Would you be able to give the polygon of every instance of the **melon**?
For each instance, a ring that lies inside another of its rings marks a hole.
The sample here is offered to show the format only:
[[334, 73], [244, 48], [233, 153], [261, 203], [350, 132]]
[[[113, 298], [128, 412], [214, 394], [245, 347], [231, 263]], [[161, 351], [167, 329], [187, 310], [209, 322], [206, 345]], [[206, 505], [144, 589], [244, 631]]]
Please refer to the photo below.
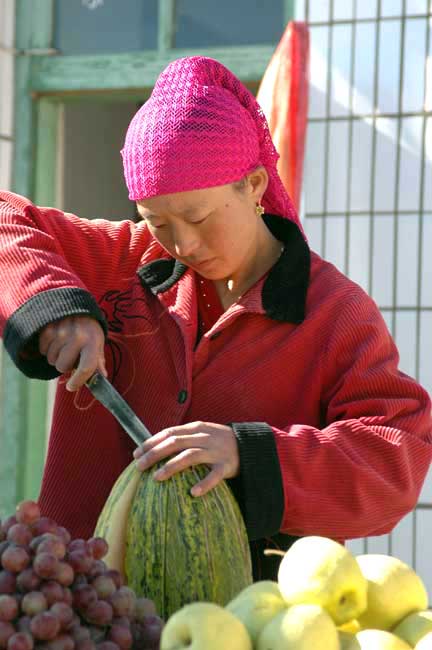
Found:
[[109, 546], [108, 554], [104, 559], [108, 566], [121, 572], [126, 582], [137, 594], [153, 599], [159, 613], [165, 619], [188, 603], [208, 601], [224, 606], [252, 582], [251, 556], [244, 522], [238, 505], [227, 483], [223, 481], [202, 497], [192, 497], [189, 490], [209, 472], [208, 467], [202, 465], [187, 469], [164, 481], [153, 480], [153, 473], [163, 464], [157, 464], [145, 472], [137, 470], [134, 460], [122, 473], [113, 487], [97, 522], [95, 536], [106, 538]]

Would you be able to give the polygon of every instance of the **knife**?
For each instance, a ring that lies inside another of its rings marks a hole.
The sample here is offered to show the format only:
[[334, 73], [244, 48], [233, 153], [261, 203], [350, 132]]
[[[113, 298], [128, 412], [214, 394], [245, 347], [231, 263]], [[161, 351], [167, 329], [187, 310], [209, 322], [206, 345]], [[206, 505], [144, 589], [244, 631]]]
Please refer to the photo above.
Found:
[[137, 445], [141, 444], [152, 436], [150, 432], [141, 420], [137, 416], [125, 400], [109, 381], [97, 370], [85, 384], [95, 398], [107, 408]]

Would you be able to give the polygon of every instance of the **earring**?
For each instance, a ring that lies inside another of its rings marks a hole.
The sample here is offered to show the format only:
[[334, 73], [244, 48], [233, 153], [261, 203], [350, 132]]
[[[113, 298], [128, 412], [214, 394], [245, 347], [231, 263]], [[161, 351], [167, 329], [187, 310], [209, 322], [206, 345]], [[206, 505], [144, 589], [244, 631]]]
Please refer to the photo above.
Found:
[[255, 208], [256, 213], [257, 217], [262, 217], [265, 211], [264, 207], [259, 203], [258, 203]]

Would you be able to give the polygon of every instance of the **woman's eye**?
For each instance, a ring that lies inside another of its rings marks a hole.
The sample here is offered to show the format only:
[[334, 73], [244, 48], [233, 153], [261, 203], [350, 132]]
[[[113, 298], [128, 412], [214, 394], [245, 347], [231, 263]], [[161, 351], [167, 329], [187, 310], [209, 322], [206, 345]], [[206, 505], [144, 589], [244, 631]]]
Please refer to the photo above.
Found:
[[196, 221], [190, 222], [194, 225], [197, 225], [203, 223], [205, 220], [206, 222], [207, 217], [203, 217], [205, 218]]
[[151, 221], [150, 219], [146, 218], [145, 217], [145, 221], [146, 221], [148, 226], [153, 229], [159, 229], [165, 226], [165, 224], [158, 224]]

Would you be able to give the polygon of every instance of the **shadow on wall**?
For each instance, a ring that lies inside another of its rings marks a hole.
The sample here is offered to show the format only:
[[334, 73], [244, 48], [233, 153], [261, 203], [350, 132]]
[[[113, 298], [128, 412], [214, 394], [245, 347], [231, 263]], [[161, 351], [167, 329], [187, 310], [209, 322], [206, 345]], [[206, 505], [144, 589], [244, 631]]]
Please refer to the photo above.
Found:
[[120, 153], [128, 125], [137, 108], [136, 102], [85, 102], [64, 105], [64, 144], [63, 159], [59, 164], [62, 171], [61, 194], [58, 198], [58, 206], [65, 210], [87, 218], [105, 218], [114, 220], [127, 219], [135, 219], [135, 204], [129, 200], [123, 174], [122, 162]]

